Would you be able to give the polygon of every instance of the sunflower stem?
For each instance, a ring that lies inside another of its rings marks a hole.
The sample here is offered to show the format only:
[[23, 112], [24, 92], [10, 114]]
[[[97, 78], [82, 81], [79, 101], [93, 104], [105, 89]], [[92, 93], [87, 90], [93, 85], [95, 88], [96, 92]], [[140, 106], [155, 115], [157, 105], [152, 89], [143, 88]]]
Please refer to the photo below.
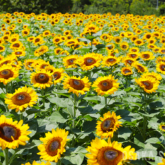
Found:
[[74, 96], [74, 110], [73, 119], [73, 123], [72, 127], [75, 128], [75, 123], [76, 111], [76, 103], [77, 97], [75, 93]]
[[105, 95], [105, 109], [107, 106], [107, 97]]
[[45, 108], [45, 93], [43, 88], [42, 90], [42, 97], [43, 105]]
[[3, 149], [4, 157], [5, 155], [4, 165], [9, 165], [8, 162], [8, 150], [7, 147], [4, 151]]

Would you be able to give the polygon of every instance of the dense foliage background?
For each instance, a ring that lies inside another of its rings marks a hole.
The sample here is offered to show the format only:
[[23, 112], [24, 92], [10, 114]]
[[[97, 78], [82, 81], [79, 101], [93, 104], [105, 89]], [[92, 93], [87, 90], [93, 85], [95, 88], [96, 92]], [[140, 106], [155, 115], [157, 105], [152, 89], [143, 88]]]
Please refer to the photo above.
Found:
[[[48, 14], [61, 12], [64, 13], [68, 12], [69, 13], [77, 13], [82, 12], [86, 14], [95, 13], [101, 13], [99, 14], [110, 12], [113, 14], [119, 13], [121, 14], [125, 14], [129, 13], [141, 15], [146, 15], [150, 14], [163, 15], [165, 14], [165, 4], [164, 0], [59, 0], [27, 0], [0, 0], [0, 11], [5, 12], [7, 12], [11, 13], [17, 11], [22, 12], [29, 13], [33, 12], [38, 14], [39, 13], [44, 12], [48, 13]], [[157, 1], [158, 3], [158, 9], [157, 6]]]

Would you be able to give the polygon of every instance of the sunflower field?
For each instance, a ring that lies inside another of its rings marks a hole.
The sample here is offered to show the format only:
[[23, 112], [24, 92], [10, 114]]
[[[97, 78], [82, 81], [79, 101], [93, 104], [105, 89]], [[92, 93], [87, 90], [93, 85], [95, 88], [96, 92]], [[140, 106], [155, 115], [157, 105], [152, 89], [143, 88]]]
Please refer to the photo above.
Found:
[[112, 165], [165, 165], [164, 152], [165, 154], [165, 109], [165, 16], [156, 17], [155, 15], [142, 16], [129, 14], [125, 15], [106, 13], [108, 14], [94, 14], [86, 15], [82, 13], [76, 14], [50, 14], [42, 13], [38, 15], [33, 13], [27, 14], [20, 12], [15, 12], [12, 14], [0, 14], [0, 25], [1, 29], [0, 36], [0, 165]]

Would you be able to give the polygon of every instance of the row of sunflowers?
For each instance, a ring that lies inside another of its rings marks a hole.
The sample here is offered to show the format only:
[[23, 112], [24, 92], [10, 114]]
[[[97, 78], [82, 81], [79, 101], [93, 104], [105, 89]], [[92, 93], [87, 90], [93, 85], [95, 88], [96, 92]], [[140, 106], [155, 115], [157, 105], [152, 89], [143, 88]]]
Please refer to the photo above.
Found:
[[59, 13], [49, 15], [45, 13], [38, 15], [33, 13], [27, 14], [20, 12], [15, 12], [12, 14], [8, 13], [0, 15], [1, 20], [0, 25], [1, 29], [0, 36], [0, 126], [0, 165], [13, 165], [16, 163], [22, 165], [87, 165], [127, 165], [132, 164], [139, 165], [165, 165], [164, 152], [165, 154], [165, 119], [164, 115], [165, 109], [165, 55], [165, 17], [147, 16], [142, 16], [129, 14], [125, 15], [107, 13], [102, 15], [98, 14], [94, 14], [86, 15], [82, 13], [76, 14], [63, 14]]

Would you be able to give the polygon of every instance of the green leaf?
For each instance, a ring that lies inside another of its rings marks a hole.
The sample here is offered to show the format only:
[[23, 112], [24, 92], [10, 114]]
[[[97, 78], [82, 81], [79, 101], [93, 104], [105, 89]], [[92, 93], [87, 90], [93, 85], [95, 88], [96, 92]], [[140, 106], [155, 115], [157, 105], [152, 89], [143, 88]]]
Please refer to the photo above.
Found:
[[62, 123], [64, 123], [68, 120], [66, 119], [57, 111], [56, 111], [52, 113], [50, 117], [50, 121], [52, 121]]
[[125, 140], [129, 138], [132, 132], [131, 131], [129, 128], [120, 127], [118, 130], [118, 137], [125, 139]]

